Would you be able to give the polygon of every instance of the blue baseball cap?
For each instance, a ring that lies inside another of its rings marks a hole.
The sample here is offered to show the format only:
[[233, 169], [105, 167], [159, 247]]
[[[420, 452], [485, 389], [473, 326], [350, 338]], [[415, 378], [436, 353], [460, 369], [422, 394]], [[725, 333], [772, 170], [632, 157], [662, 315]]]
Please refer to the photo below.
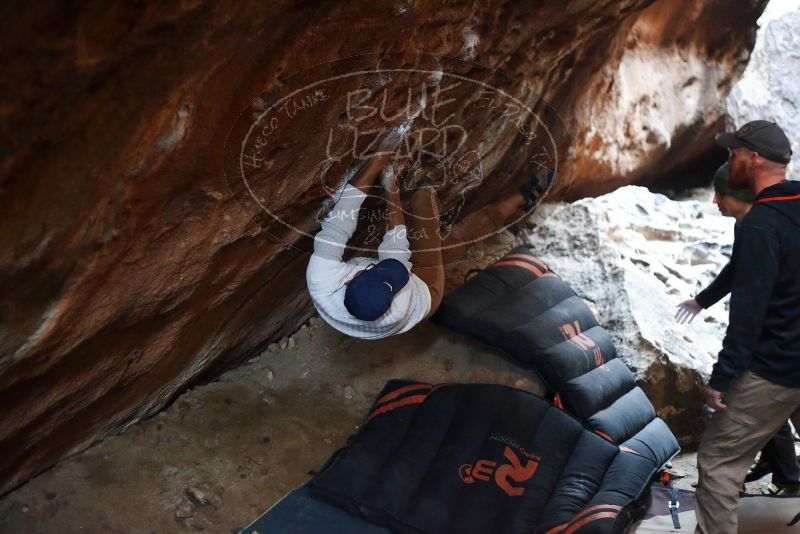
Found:
[[372, 268], [362, 272], [349, 282], [345, 291], [344, 304], [348, 311], [356, 318], [367, 321], [372, 321], [377, 319], [389, 310], [393, 297], [407, 284], [410, 275], [406, 266], [396, 259], [387, 259], [379, 262]]

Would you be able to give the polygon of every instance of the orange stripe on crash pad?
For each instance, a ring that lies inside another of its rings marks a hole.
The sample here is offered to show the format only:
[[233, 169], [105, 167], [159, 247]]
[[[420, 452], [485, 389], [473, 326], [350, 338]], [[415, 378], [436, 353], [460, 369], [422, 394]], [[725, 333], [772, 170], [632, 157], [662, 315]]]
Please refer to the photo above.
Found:
[[537, 268], [531, 264], [526, 262], [513, 260], [502, 260], [494, 264], [494, 266], [515, 266], [524, 268], [530, 271], [539, 277], [543, 276], [543, 273]]
[[622, 509], [621, 505], [598, 504], [585, 509], [580, 512], [572, 519], [571, 524], [583, 517], [591, 514], [594, 512], [602, 510], [616, 510], [618, 511]]
[[512, 259], [522, 259], [527, 260], [532, 263], [543, 271], [548, 271], [549, 267], [542, 261], [535, 256], [518, 253], [513, 253], [515, 254], [510, 254], [504, 257], [503, 260]]
[[[605, 512], [598, 512], [598, 515], [603, 514], [612, 514], [608, 517], [616, 517], [622, 508], [620, 505], [596, 505], [582, 511], [574, 517], [571, 523], [564, 523], [556, 526], [547, 531], [545, 534], [566, 534], [564, 531], [569, 525], [571, 529], [566, 532], [573, 532], [578, 528], [595, 519], [600, 519], [607, 516], [599, 517], [593, 516], [582, 522], [581, 519], [587, 516], [591, 516], [592, 512], [600, 510], [606, 510]], [[607, 510], [618, 510], [616, 512], [611, 512]], [[574, 523], [581, 520], [580, 524]]]
[[427, 393], [425, 394], [409, 396], [376, 409], [368, 416], [367, 421], [368, 422], [378, 415], [385, 413], [404, 406], [422, 403], [427, 397]]
[[375, 404], [380, 404], [384, 403], [394, 399], [407, 392], [416, 390], [421, 389], [430, 389], [433, 387], [428, 384], [414, 384], [402, 387], [401, 387], [385, 395], [377, 400]]
[[572, 534], [587, 524], [594, 521], [602, 519], [613, 519], [618, 516], [618, 512], [599, 512], [599, 513], [584, 518], [576, 523], [570, 525], [564, 532], [564, 534]]
[[598, 435], [609, 441], [614, 444], [616, 444], [614, 440], [607, 434], [601, 431], [597, 430], [593, 431]]
[[642, 455], [636, 451], [635, 450], [625, 446], [621, 446], [619, 447], [620, 451], [634, 454], [640, 456]]

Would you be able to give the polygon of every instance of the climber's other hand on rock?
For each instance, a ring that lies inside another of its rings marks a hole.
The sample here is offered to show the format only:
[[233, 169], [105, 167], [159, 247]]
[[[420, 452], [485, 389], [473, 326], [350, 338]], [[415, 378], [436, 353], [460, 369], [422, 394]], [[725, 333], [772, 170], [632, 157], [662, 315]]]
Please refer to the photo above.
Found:
[[378, 151], [382, 153], [393, 153], [404, 137], [410, 130], [413, 119], [404, 122], [400, 125], [392, 129], [382, 140], [379, 146]]
[[399, 189], [397, 181], [397, 170], [394, 164], [390, 163], [382, 169], [380, 179], [380, 185], [386, 190], [391, 192], [398, 191]]

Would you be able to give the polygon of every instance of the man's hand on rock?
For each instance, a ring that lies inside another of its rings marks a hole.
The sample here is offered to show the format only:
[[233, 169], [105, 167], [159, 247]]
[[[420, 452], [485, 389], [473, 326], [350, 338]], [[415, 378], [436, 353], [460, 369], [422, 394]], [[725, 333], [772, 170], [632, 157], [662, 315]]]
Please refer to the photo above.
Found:
[[681, 324], [688, 322], [691, 323], [695, 317], [702, 309], [698, 302], [694, 299], [688, 299], [677, 305], [678, 309], [675, 316], [676, 321]]
[[709, 385], [706, 385], [704, 390], [706, 405], [714, 410], [719, 412], [724, 411], [727, 407], [722, 401], [722, 393], [714, 389]]

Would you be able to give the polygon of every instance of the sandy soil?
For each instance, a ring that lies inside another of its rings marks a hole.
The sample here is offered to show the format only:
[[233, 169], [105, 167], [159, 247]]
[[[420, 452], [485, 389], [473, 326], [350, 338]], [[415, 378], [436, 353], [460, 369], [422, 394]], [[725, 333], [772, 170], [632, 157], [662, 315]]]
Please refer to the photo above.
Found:
[[282, 340], [246, 365], [226, 373], [216, 381], [185, 393], [167, 410], [63, 462], [0, 500], [0, 533], [57, 533], [107, 532], [160, 533], [204, 531], [218, 533], [238, 532], [287, 492], [308, 480], [312, 471], [318, 467], [357, 430], [374, 397], [389, 378], [405, 378], [433, 382], [468, 382], [501, 383], [540, 393], [544, 391], [534, 377], [509, 364], [501, 354], [427, 322], [410, 333], [380, 341], [367, 342], [342, 336], [316, 318], [292, 337]]

